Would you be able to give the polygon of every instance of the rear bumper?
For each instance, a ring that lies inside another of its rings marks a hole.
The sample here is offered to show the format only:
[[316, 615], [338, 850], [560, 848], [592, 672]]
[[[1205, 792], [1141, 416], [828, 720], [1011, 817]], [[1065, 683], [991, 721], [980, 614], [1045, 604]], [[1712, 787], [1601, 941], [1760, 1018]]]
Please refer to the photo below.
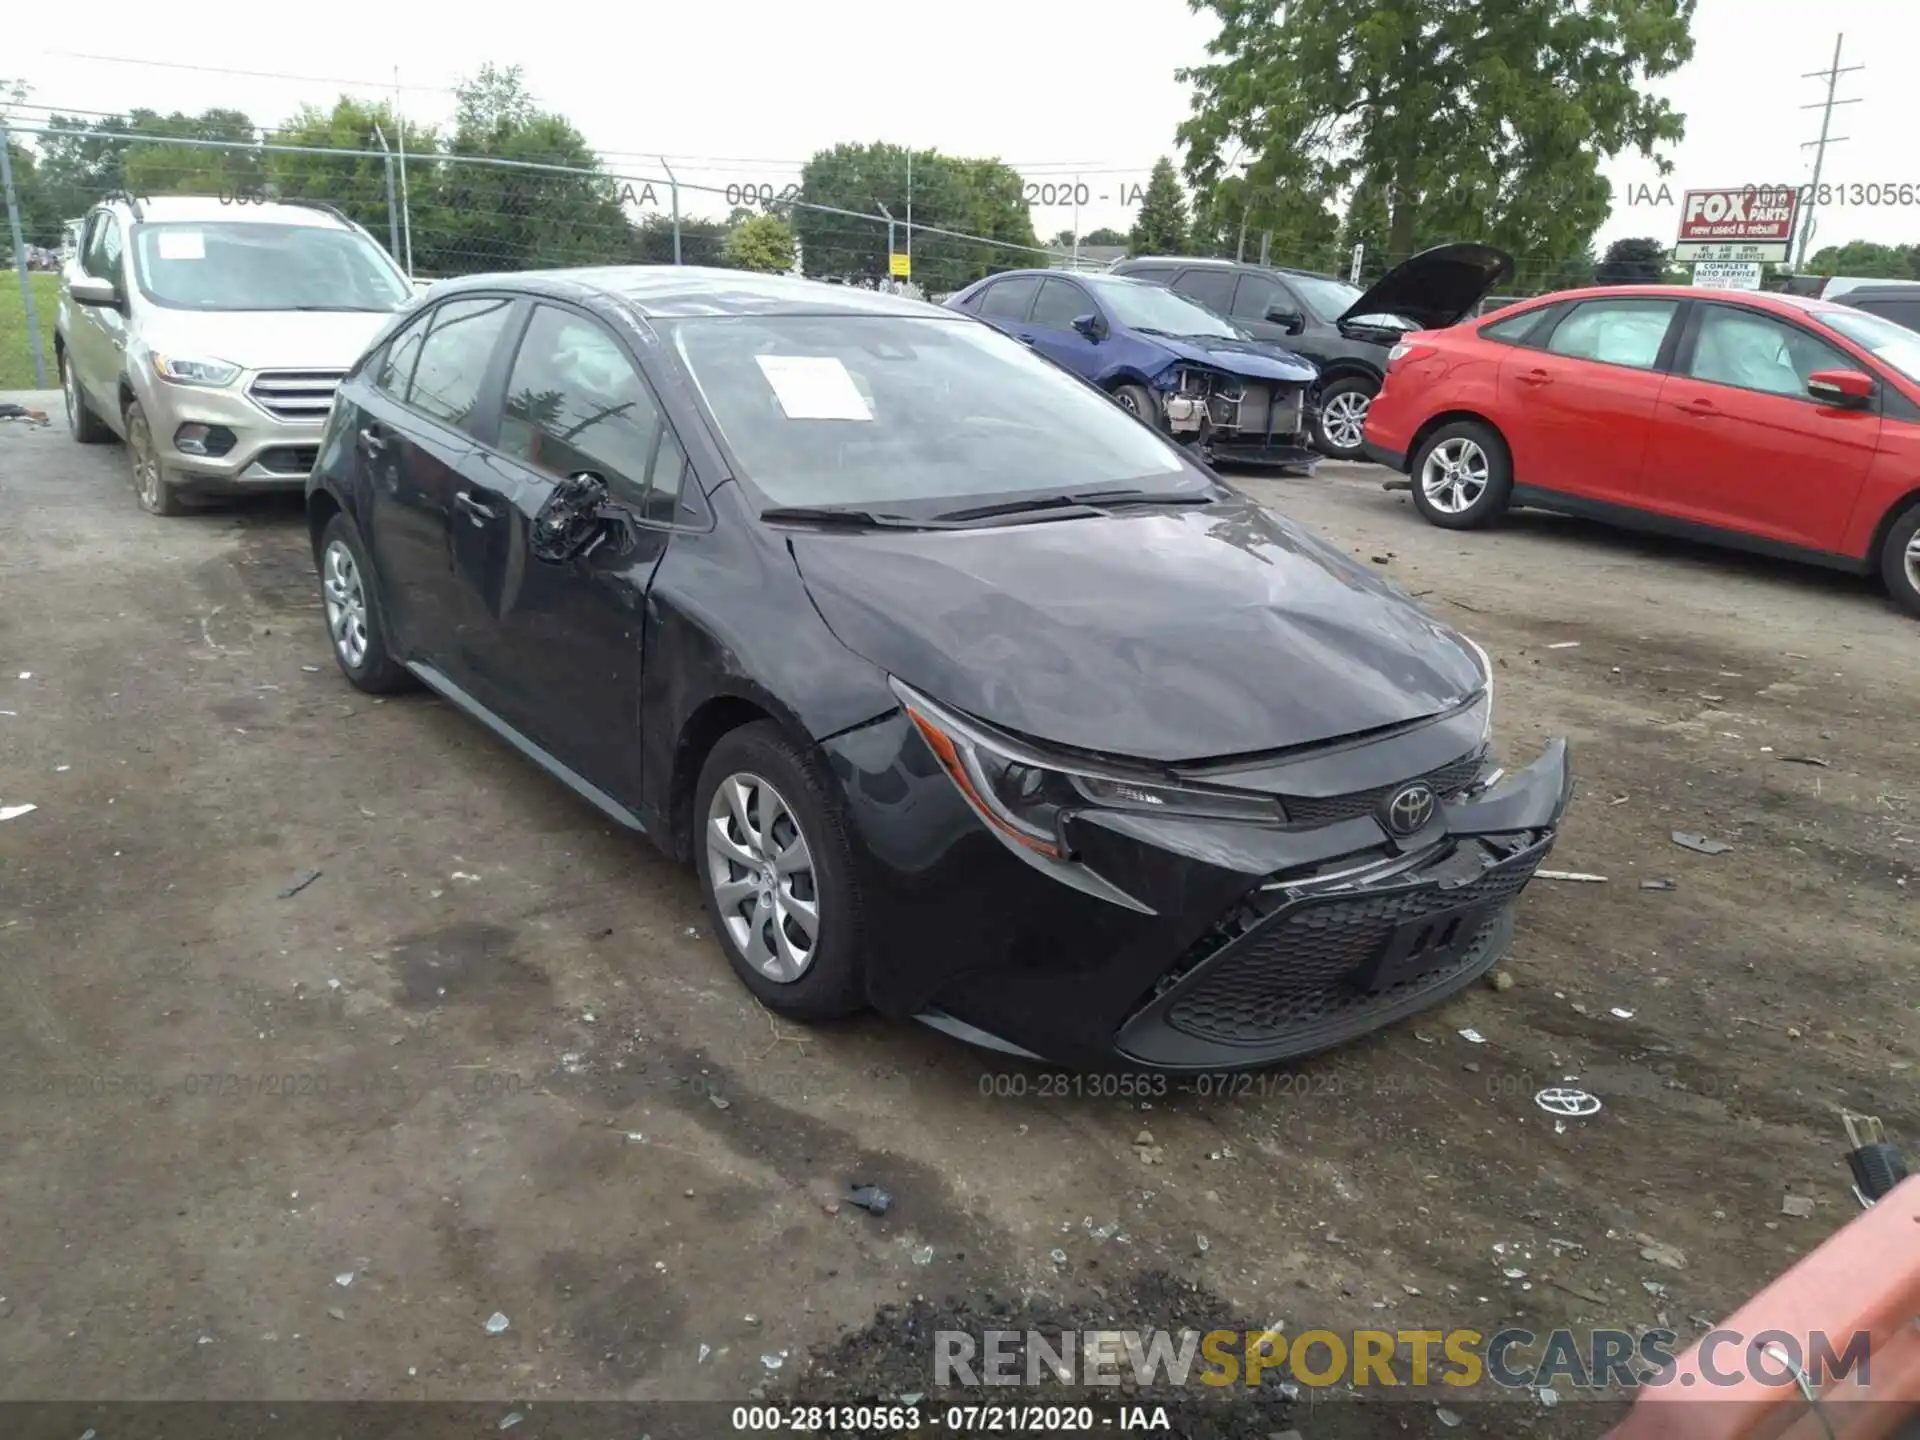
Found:
[[1405, 451], [1392, 449], [1364, 439], [1361, 448], [1363, 454], [1367, 460], [1405, 474], [1408, 469], [1408, 457]]

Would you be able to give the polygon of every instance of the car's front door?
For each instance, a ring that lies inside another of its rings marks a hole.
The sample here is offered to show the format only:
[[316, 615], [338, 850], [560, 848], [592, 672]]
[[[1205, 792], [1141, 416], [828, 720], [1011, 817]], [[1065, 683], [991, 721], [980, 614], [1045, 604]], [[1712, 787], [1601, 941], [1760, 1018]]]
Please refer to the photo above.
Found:
[[95, 415], [106, 417], [116, 430], [120, 427], [119, 378], [123, 364], [127, 323], [125, 237], [120, 221], [111, 210], [96, 211], [74, 263], [85, 275], [114, 282], [122, 298], [120, 305], [70, 305], [67, 361]]
[[[1273, 277], [1252, 272], [1242, 272], [1238, 278], [1229, 313], [1233, 319], [1257, 339], [1286, 348], [1299, 349], [1309, 314], [1300, 298], [1281, 282]], [[1299, 326], [1295, 328], [1268, 318], [1274, 312], [1299, 316]]]
[[[630, 804], [640, 796], [639, 700], [648, 589], [680, 514], [687, 458], [631, 353], [600, 320], [571, 307], [543, 301], [535, 305], [505, 380], [496, 443], [477, 450], [463, 469], [453, 522], [455, 571], [462, 598], [461, 653], [476, 698], [589, 783]], [[599, 478], [618, 517], [600, 525], [585, 552], [563, 558], [541, 558], [532, 527], [562, 483], [584, 474]]]
[[1016, 334], [1033, 348], [1083, 378], [1094, 378], [1102, 367], [1101, 342], [1075, 329], [1073, 321], [1090, 317], [1099, 322], [1099, 308], [1084, 288], [1066, 279], [1047, 277], [1042, 282], [1028, 321], [1016, 329]]
[[1581, 301], [1566, 307], [1538, 348], [1513, 346], [1500, 361], [1498, 418], [1509, 447], [1516, 482], [1607, 503], [1661, 510], [1663, 506], [1643, 501], [1640, 480], [1664, 375], [1661, 368], [1671, 355], [1678, 299], [1622, 297]]
[[513, 312], [513, 300], [498, 295], [450, 298], [397, 333], [374, 365], [370, 396], [350, 441], [368, 483], [370, 545], [394, 647], [406, 659], [422, 659], [446, 673], [454, 668], [458, 607], [451, 560], [450, 527], [457, 474], [473, 448], [475, 428], [482, 422], [487, 375]]
[[1814, 371], [1868, 368], [1804, 327], [1744, 305], [1711, 302], [1698, 304], [1680, 344], [1673, 373], [1664, 380], [1644, 484], [1649, 496], [1669, 497], [1697, 521], [1792, 545], [1830, 551], [1841, 549], [1846, 524], [1875, 456], [1882, 422], [1878, 407], [1842, 408], [1812, 398], [1806, 382]]

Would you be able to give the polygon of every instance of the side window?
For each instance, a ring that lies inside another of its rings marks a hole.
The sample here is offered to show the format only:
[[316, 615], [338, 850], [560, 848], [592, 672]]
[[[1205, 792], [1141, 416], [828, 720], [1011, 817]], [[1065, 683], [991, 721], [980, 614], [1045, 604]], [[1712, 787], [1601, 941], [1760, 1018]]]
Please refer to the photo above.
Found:
[[1480, 328], [1477, 332], [1480, 338], [1507, 343], [1520, 343], [1541, 322], [1546, 309], [1534, 308], [1493, 322]]
[[1131, 267], [1119, 272], [1130, 278], [1164, 286], [1169, 286], [1176, 273], [1175, 267], [1166, 266], [1144, 266], [1142, 267]]
[[1545, 347], [1552, 353], [1649, 370], [1656, 362], [1670, 324], [1678, 308], [1678, 300], [1625, 298], [1617, 300], [1597, 300], [1578, 303], [1556, 326]]
[[1027, 276], [1000, 280], [989, 287], [979, 306], [979, 313], [982, 317], [1013, 321], [1025, 320], [1040, 284], [1036, 277]]
[[103, 212], [99, 218], [91, 251], [91, 260], [87, 267], [90, 273], [100, 278], [110, 279], [118, 284], [123, 282], [123, 239], [118, 218], [110, 212]]
[[106, 211], [98, 211], [89, 216], [84, 227], [79, 252], [80, 264], [83, 271], [98, 278], [106, 278], [102, 253], [102, 243], [106, 229], [112, 218]]
[[1301, 307], [1281, 285], [1269, 277], [1248, 273], [1240, 276], [1233, 300], [1231, 314], [1237, 318], [1264, 321], [1271, 309], [1299, 312]]
[[1092, 300], [1078, 286], [1066, 281], [1049, 278], [1042, 282], [1031, 316], [1031, 324], [1069, 331], [1076, 317], [1097, 312]]
[[1176, 291], [1223, 315], [1230, 309], [1236, 276], [1232, 271], [1211, 269], [1189, 269], [1171, 287]]
[[480, 400], [480, 390], [494, 350], [511, 314], [511, 301], [505, 298], [479, 297], [445, 301], [436, 310], [420, 347], [407, 392], [408, 405], [449, 425], [467, 429]]
[[379, 390], [397, 400], [404, 401], [430, 317], [428, 313], [415, 318], [390, 339], [374, 373], [372, 384]]
[[535, 309], [512, 369], [501, 421], [500, 449], [557, 478], [588, 472], [600, 475], [620, 501], [654, 520], [672, 520], [686, 458], [664, 421], [660, 409], [626, 352], [605, 328], [584, 316], [544, 304]]
[[1858, 364], [1799, 328], [1760, 313], [1724, 305], [1704, 305], [1687, 374], [1699, 380], [1780, 395], [1807, 399], [1806, 378], [1817, 369], [1858, 369]]

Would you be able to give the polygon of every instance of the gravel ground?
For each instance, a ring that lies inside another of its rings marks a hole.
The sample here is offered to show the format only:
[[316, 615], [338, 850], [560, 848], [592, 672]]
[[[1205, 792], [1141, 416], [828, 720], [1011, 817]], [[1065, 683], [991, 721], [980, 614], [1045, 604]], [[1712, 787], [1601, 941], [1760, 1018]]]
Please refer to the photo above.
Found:
[[[264, 500], [165, 522], [137, 512], [118, 445], [82, 449], [53, 427], [0, 423], [0, 800], [39, 808], [0, 825], [0, 1400], [452, 1400], [507, 1404], [891, 1395], [928, 1389], [927, 1324], [1026, 1313], [1059, 1325], [1269, 1323], [1302, 1328], [1700, 1324], [1727, 1311], [1850, 1217], [1838, 1109], [1878, 1112], [1896, 1138], [1919, 1136], [1913, 875], [1919, 830], [1914, 627], [1861, 582], [1535, 515], [1464, 537], [1430, 529], [1365, 466], [1244, 486], [1372, 561], [1486, 646], [1499, 666], [1499, 740], [1518, 761], [1550, 733], [1570, 735], [1579, 788], [1554, 865], [1608, 879], [1531, 886], [1503, 988], [1476, 988], [1435, 1013], [1234, 1094], [1126, 1101], [1040, 1092], [1041, 1073], [878, 1018], [811, 1032], [772, 1022], [733, 981], [706, 931], [694, 882], [437, 701], [361, 697], [330, 665], [297, 505]], [[1502, 1400], [1442, 1431], [1430, 1401], [1295, 1405], [1270, 1396], [1210, 1433], [1598, 1435], [1613, 1405]], [[1605, 1105], [1558, 1130], [1531, 1097], [1571, 1075]], [[897, 1203], [879, 1218], [838, 1201], [850, 1179], [885, 1184]], [[1732, 844], [1712, 858], [1673, 845], [1674, 829]], [[1781, 1213], [1788, 1193], [1813, 1198], [1811, 1219]]]

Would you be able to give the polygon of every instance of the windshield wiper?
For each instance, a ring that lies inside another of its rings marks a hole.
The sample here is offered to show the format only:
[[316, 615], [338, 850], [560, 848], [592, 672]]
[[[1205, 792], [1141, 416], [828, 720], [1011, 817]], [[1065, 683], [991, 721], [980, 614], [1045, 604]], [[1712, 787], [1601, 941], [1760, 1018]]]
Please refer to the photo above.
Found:
[[936, 517], [939, 521], [962, 522], [1025, 513], [1055, 511], [1081, 515], [1098, 515], [1102, 509], [1122, 505], [1162, 504], [1171, 505], [1211, 504], [1210, 495], [1190, 492], [1157, 493], [1125, 488], [1114, 488], [1040, 495], [945, 512]]
[[761, 511], [758, 516], [764, 521], [815, 524], [860, 529], [876, 528], [917, 529], [947, 528], [937, 520], [921, 520], [910, 517], [855, 508], [796, 506], [776, 506]]

